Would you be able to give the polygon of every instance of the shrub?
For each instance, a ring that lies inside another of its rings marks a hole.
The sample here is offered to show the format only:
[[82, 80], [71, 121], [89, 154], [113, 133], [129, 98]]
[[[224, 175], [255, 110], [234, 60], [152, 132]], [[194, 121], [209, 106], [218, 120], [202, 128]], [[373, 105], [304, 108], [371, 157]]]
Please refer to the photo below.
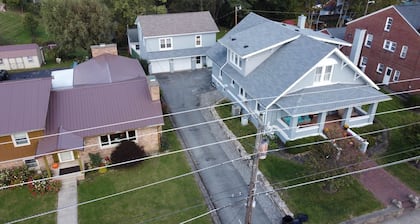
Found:
[[98, 167], [102, 165], [102, 158], [99, 153], [94, 153], [96, 154], [90, 153], [89, 152], [89, 156], [91, 163], [91, 165], [93, 168]]
[[29, 170], [27, 166], [20, 166], [22, 167], [17, 167], [6, 169], [0, 170], [0, 186], [4, 186], [13, 185], [26, 182], [29, 180], [30, 176], [34, 174], [34, 171]]
[[48, 177], [48, 175], [46, 171], [42, 171], [41, 174], [38, 174], [32, 177], [30, 177], [29, 181], [35, 181], [33, 182], [28, 184], [29, 191], [35, 196], [39, 194], [42, 195], [49, 192], [57, 192], [60, 190], [61, 186], [61, 182], [58, 180], [40, 180]]
[[[112, 153], [111, 156], [111, 161], [113, 164], [118, 163], [134, 160], [142, 158], [146, 156], [146, 154], [143, 147], [140, 147], [135, 143], [131, 141], [125, 141], [121, 143], [120, 143]], [[131, 162], [121, 165], [122, 166], [131, 166], [135, 165], [140, 162], [138, 161], [136, 162]]]

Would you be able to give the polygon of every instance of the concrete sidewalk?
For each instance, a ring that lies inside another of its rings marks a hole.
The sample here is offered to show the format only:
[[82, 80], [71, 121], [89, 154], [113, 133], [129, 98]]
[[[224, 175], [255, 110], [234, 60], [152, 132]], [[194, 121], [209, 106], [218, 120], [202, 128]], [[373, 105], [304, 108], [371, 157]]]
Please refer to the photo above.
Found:
[[77, 177], [74, 175], [67, 175], [60, 179], [62, 182], [62, 186], [58, 194], [58, 203], [57, 210], [58, 208], [57, 217], [57, 224], [78, 224], [78, 210], [77, 206], [78, 200], [77, 202], [78, 197], [77, 190]]

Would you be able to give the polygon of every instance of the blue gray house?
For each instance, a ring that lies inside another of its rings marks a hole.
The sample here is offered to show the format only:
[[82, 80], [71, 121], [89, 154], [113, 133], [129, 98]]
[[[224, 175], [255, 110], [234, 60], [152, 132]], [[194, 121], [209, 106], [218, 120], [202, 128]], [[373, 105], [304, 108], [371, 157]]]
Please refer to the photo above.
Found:
[[212, 66], [212, 62], [206, 56], [206, 51], [216, 43], [216, 34], [219, 30], [212, 17], [208, 11], [194, 12], [168, 14], [146, 15], [138, 16], [135, 22], [137, 29], [128, 29], [128, 40], [130, 49], [130, 53], [148, 61], [149, 67], [149, 73], [154, 74], [154, 73], [171, 72], [196, 69]]
[[235, 103], [232, 111], [244, 113], [243, 121], [249, 119], [256, 124], [258, 116], [267, 132], [274, 133], [284, 142], [310, 136], [323, 135], [324, 126], [327, 121], [335, 120], [351, 127], [359, 127], [372, 124], [377, 107], [379, 102], [391, 99], [379, 91], [377, 86], [337, 48], [349, 44], [343, 41], [318, 32], [269, 20], [251, 12], [236, 26], [223, 37], [207, 53], [213, 62], [212, 79], [218, 90]]

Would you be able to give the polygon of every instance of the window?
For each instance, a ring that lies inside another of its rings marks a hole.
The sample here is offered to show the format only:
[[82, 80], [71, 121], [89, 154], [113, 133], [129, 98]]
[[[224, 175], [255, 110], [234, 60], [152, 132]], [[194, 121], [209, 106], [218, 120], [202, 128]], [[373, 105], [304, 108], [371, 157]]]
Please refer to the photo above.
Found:
[[201, 35], [196, 35], [195, 38], [195, 46], [197, 47], [201, 47], [202, 46]]
[[4, 59], [0, 58], [0, 65], [3, 64], [3, 60]]
[[240, 55], [238, 55], [232, 51], [230, 51], [230, 62], [232, 63], [239, 68], [243, 67], [242, 66], [242, 59], [238, 56]]
[[101, 146], [105, 146], [117, 144], [123, 141], [132, 140], [136, 140], [136, 134], [134, 130], [133, 131], [129, 131], [118, 133], [111, 134], [107, 135], [100, 136]]
[[392, 17], [387, 17], [386, 23], [385, 24], [384, 31], [385, 31], [389, 32], [391, 28], [393, 21]]
[[386, 40], [384, 40], [383, 48], [386, 50], [393, 52], [395, 52], [397, 45], [397, 43], [392, 41]]
[[362, 56], [360, 62], [359, 66], [362, 67], [366, 66], [368, 61], [368, 58], [364, 56]]
[[377, 67], [376, 72], [382, 74], [382, 73], [384, 69], [384, 64], [378, 63]]
[[232, 79], [231, 82], [231, 86], [234, 87], [235, 85], [235, 80]]
[[245, 92], [243, 88], [241, 87], [240, 86], [239, 91], [240, 96], [245, 97]]
[[25, 164], [28, 168], [34, 168], [38, 167], [38, 163], [36, 159], [26, 159], [28, 160], [24, 160]]
[[160, 39], [159, 40], [160, 46], [160, 50], [168, 50], [172, 49], [172, 38], [162, 38]]
[[137, 43], [135, 47], [137, 51], [138, 49], [139, 51], [140, 47]]
[[403, 44], [400, 54], [400, 58], [406, 58], [408, 49], [408, 46], [404, 45]]
[[28, 56], [28, 58], [27, 56], [28, 62], [33, 62], [33, 57], [32, 56]]
[[201, 64], [201, 56], [197, 56], [196, 59], [196, 64]]
[[394, 82], [398, 81], [400, 76], [400, 71], [399, 70], [395, 70], [394, 74], [393, 79]]
[[325, 66], [320, 66], [315, 68], [315, 72], [314, 83], [321, 83], [328, 82], [331, 80], [332, 76], [333, 69], [333, 65], [327, 65]]
[[373, 39], [373, 35], [371, 34], [367, 34], [365, 42], [365, 46], [369, 48], [371, 47]]
[[25, 132], [22, 132], [18, 133], [12, 134], [12, 139], [15, 147], [30, 145], [30, 141], [27, 133]]

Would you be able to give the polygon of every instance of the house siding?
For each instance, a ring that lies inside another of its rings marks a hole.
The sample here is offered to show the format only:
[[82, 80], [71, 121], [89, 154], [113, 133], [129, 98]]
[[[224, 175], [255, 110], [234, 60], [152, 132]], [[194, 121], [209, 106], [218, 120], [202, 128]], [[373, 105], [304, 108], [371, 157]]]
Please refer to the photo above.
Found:
[[[368, 34], [373, 34], [373, 40], [370, 48], [363, 45], [361, 55], [368, 58], [368, 62], [366, 66], [365, 72], [375, 83], [382, 83], [384, 79], [384, 75], [386, 67], [391, 67], [393, 71], [389, 81], [389, 87], [395, 91], [402, 91], [420, 88], [420, 80], [406, 82], [392, 83], [394, 75], [396, 70], [400, 71], [400, 80], [420, 78], [420, 57], [417, 55], [420, 50], [420, 36], [400, 15], [393, 7], [355, 22], [348, 24], [346, 31], [345, 40], [352, 42], [355, 33], [355, 29], [366, 29]], [[391, 52], [383, 49], [384, 40], [388, 40], [398, 43], [395, 52]], [[393, 17], [393, 22], [390, 31], [384, 31], [384, 27], [386, 22], [387, 17]], [[403, 45], [408, 46], [408, 50], [406, 58], [400, 58], [400, 53]], [[381, 74], [376, 71], [378, 63], [384, 64], [384, 70]], [[345, 47], [341, 50], [347, 55], [350, 55], [351, 48]]]
[[197, 35], [201, 35], [202, 46], [200, 47], [208, 47], [212, 46], [215, 42], [216, 38], [216, 34], [214, 33], [208, 33], [206, 34], [193, 34], [189, 35], [171, 36], [156, 37], [152, 38], [147, 38], [145, 39], [146, 51], [149, 52], [153, 52], [160, 51], [159, 40], [159, 39], [164, 38], [172, 38], [172, 49], [170, 50], [176, 50], [192, 48], [196, 48], [195, 43], [195, 36]]
[[[11, 135], [5, 136], [0, 137], [0, 157], [0, 161], [4, 161], [17, 159], [22, 158], [22, 160], [27, 157], [32, 157], [35, 155], [38, 144], [39, 139], [33, 139], [44, 135], [44, 131], [42, 130], [36, 130], [38, 131], [34, 131], [28, 132], [28, 136], [30, 139], [30, 145], [18, 147], [14, 147], [12, 140]], [[1, 144], [1, 143], [5, 143], [7, 142], [11, 142], [6, 144]]]

